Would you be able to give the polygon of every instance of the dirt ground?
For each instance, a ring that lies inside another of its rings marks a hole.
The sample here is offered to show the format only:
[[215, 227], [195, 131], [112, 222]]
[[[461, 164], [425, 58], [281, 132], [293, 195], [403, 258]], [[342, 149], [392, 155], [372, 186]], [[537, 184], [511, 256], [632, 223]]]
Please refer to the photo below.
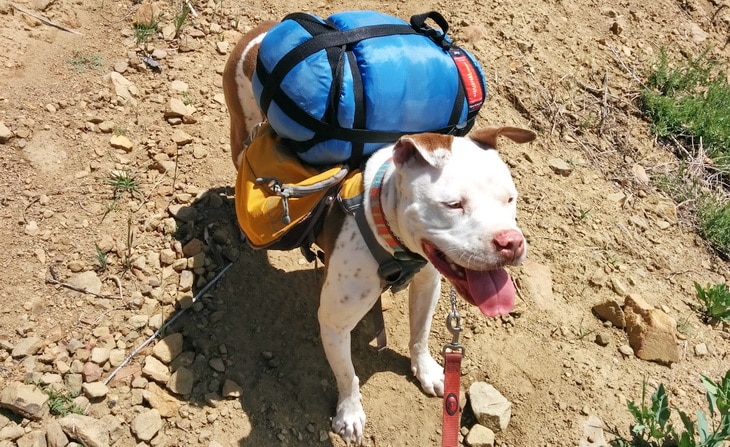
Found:
[[[152, 317], [168, 318], [230, 259], [236, 260], [220, 282], [165, 332], [182, 332], [188, 368], [195, 373], [192, 392], [172, 399], [174, 409], [149, 445], [301, 446], [343, 444], [328, 430], [336, 399], [335, 383], [321, 348], [316, 320], [318, 277], [298, 252], [255, 252], [242, 243], [233, 217], [231, 197], [235, 174], [229, 157], [227, 113], [222, 101], [221, 75], [228, 53], [241, 34], [259, 22], [299, 10], [324, 16], [348, 9], [375, 9], [404, 18], [438, 9], [451, 24], [450, 36], [477, 56], [488, 76], [489, 96], [476, 125], [517, 125], [538, 131], [537, 141], [525, 146], [505, 144], [501, 151], [511, 167], [520, 193], [518, 221], [529, 239], [528, 264], [510, 271], [520, 290], [517, 309], [511, 316], [490, 320], [460, 304], [466, 328], [462, 388], [477, 380], [490, 382], [513, 403], [511, 423], [497, 438], [498, 446], [586, 446], [585, 423], [593, 415], [605, 423], [607, 440], [614, 428], [627, 436], [630, 419], [625, 400], [640, 400], [643, 381], [666, 384], [674, 405], [690, 413], [706, 406], [700, 375], [718, 378], [730, 367], [728, 330], [705, 325], [695, 311], [694, 285], [727, 281], [730, 270], [691, 229], [681, 211], [656, 187], [665, 173], [677, 168], [672, 151], [657, 144], [634, 104], [643, 74], [664, 47], [672, 54], [696, 55], [706, 47], [719, 60], [730, 61], [730, 6], [715, 0], [603, 1], [585, 0], [367, 1], [234, 2], [229, 0], [192, 1], [195, 11], [176, 39], [159, 33], [141, 47], [135, 43], [132, 23], [141, 6], [132, 1], [0, 0], [0, 121], [14, 136], [0, 146], [0, 266], [2, 270], [0, 320], [0, 385], [59, 370], [58, 352], [77, 341], [85, 348], [70, 354], [69, 362], [96, 346], [109, 346], [128, 355], [157, 328]], [[389, 348], [380, 353], [368, 343], [374, 330], [368, 319], [354, 331], [353, 348], [367, 415], [366, 446], [437, 446], [440, 441], [441, 401], [422, 394], [408, 367], [406, 296], [386, 295]], [[624, 331], [603, 324], [590, 309], [606, 300], [636, 293], [677, 320], [681, 360], [669, 367], [622, 355], [617, 348], [628, 343]], [[88, 413], [98, 418], [111, 413], [126, 426], [148, 405], [133, 382], [150, 347], [133, 357], [131, 376], [116, 378], [105, 398], [92, 400]], [[46, 282], [53, 276], [62, 283], [84, 271], [95, 272], [105, 299]], [[444, 322], [447, 299], [443, 299], [432, 328], [432, 348], [435, 354], [449, 337]], [[33, 361], [9, 355], [13, 346], [33, 335], [44, 341]], [[117, 172], [130, 172], [139, 185], [135, 193], [120, 191], [116, 200], [108, 180]], [[115, 69], [133, 84], [131, 98], [119, 98], [104, 78]], [[195, 237], [204, 243], [200, 264], [164, 260], [171, 251], [176, 261], [191, 254], [180, 249]], [[181, 119], [164, 117], [170, 98], [178, 98], [196, 109]], [[531, 294], [524, 285], [534, 270], [548, 271], [551, 283]], [[179, 1], [159, 2], [161, 28], [172, 23]], [[14, 5], [82, 33], [78, 35], [41, 23], [17, 10]], [[227, 378], [241, 386], [241, 397], [225, 399], [220, 389]], [[129, 138], [132, 148], [118, 149], [109, 142], [116, 133]], [[152, 71], [140, 58], [155, 51], [161, 69]], [[114, 445], [139, 445], [128, 429]], [[567, 163], [569, 175], [557, 174], [552, 167], [555, 158]], [[194, 212], [172, 218], [178, 204]], [[48, 423], [23, 421], [26, 432]], [[192, 292], [182, 285], [194, 273]], [[114, 368], [104, 362], [102, 379]], [[596, 334], [608, 342], [604, 347], [595, 342]]]

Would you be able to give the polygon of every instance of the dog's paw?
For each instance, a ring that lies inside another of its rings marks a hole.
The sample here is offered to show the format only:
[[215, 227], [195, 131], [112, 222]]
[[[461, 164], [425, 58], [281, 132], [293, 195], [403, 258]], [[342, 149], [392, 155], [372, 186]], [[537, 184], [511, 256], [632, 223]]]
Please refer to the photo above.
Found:
[[351, 397], [345, 399], [338, 404], [337, 413], [332, 423], [332, 430], [339, 435], [348, 446], [352, 445], [357, 446], [361, 445], [366, 416], [361, 403], [359, 397]]
[[424, 355], [412, 360], [411, 370], [419, 381], [424, 392], [434, 396], [443, 396], [444, 390], [444, 371], [442, 366], [429, 355]]

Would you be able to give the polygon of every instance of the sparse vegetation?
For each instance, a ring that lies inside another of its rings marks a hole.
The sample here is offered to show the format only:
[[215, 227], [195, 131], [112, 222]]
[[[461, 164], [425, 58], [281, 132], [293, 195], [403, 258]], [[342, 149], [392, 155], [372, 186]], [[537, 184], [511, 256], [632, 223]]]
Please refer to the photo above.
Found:
[[695, 58], [688, 58], [677, 66], [673, 67], [666, 52], [662, 51], [658, 63], [649, 74], [646, 86], [641, 93], [641, 104], [644, 111], [652, 120], [652, 128], [658, 136], [675, 144], [683, 163], [673, 176], [666, 176], [659, 184], [678, 202], [687, 205], [688, 210], [696, 215], [697, 227], [701, 235], [722, 254], [730, 257], [730, 204], [727, 199], [727, 177], [730, 172], [730, 85], [724, 72], [719, 69], [719, 64], [708, 57], [708, 49]]
[[671, 421], [672, 408], [669, 402], [669, 397], [663, 384], [660, 384], [651, 397], [651, 405], [646, 405], [646, 397], [647, 385], [644, 381], [640, 406], [636, 405], [633, 401], [629, 401], [627, 405], [630, 412], [635, 419], [635, 423], [631, 429], [631, 439], [627, 440], [620, 436], [610, 444], [615, 447], [661, 447], [665, 446], [688, 447], [719, 447], [724, 446], [726, 441], [730, 440], [730, 369], [718, 384], [706, 376], [702, 376], [702, 382], [706, 391], [706, 397], [708, 404], [709, 416], [697, 409], [695, 420], [689, 415], [683, 411], [675, 408], [682, 422], [682, 428], [678, 430]]
[[108, 263], [107, 254], [103, 251], [100, 249], [98, 245], [95, 245], [96, 255], [95, 253], [95, 258], [98, 264], [98, 270], [100, 271], [104, 271], [108, 267]]
[[134, 33], [135, 41], [138, 45], [143, 44], [151, 40], [151, 39], [158, 31], [158, 23], [155, 21], [148, 23], [139, 23], [135, 24], [134, 29]]
[[74, 51], [72, 57], [68, 58], [67, 61], [72, 66], [75, 71], [80, 73], [89, 70], [100, 70], [104, 64], [102, 56], [97, 54], [89, 55], [83, 53], [79, 51]]
[[78, 394], [58, 391], [50, 387], [48, 387], [43, 390], [49, 397], [48, 403], [50, 412], [51, 414], [63, 417], [69, 414], [84, 414], [84, 410], [72, 401]]
[[710, 321], [730, 321], [730, 291], [726, 284], [707, 285], [704, 289], [699, 283], [694, 283], [698, 300], [702, 303], [702, 312], [706, 319]]
[[175, 27], [175, 38], [179, 37], [179, 36], [183, 29], [187, 21], [187, 19], [190, 13], [190, 8], [186, 2], [182, 0], [181, 4], [181, 8], [178, 14], [176, 14], [173, 20], [173, 23]]
[[127, 192], [134, 196], [139, 194], [139, 185], [134, 175], [126, 171], [120, 170], [116, 170], [111, 173], [110, 177], [106, 178], [105, 182], [113, 187], [113, 199], [117, 200], [120, 194]]

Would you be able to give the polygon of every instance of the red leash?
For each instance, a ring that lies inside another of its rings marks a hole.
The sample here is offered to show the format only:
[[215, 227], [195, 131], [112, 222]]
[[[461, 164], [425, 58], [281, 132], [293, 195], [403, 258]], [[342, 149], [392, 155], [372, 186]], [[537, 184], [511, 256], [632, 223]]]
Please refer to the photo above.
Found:
[[462, 329], [460, 317], [456, 308], [456, 294], [453, 286], [450, 292], [451, 312], [447, 317], [447, 326], [453, 337], [452, 342], [445, 345], [442, 352], [444, 357], [444, 389], [443, 412], [442, 447], [458, 447], [458, 437], [460, 429], [461, 409], [459, 400], [460, 394], [461, 359], [466, 349], [459, 342], [459, 336]]

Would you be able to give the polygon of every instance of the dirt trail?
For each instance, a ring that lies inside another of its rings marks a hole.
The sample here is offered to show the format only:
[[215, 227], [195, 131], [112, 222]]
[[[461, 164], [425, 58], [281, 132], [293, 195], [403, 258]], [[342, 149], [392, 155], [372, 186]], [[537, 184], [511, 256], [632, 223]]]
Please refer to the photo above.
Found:
[[[496, 436], [500, 446], [585, 446], [584, 425], [591, 415], [626, 435], [630, 418], [624, 401], [640, 399], [643, 381], [667, 384], [673, 404], [690, 412], [705, 406], [700, 374], [718, 378], [730, 365], [727, 332], [704, 325], [693, 310], [695, 281], [704, 284], [726, 281], [729, 269], [683, 221], [674, 204], [656, 189], [663, 173], [676, 166], [673, 156], [657, 144], [634, 104], [640, 78], [664, 47], [674, 54], [697, 54], [708, 45], [719, 60], [730, 60], [730, 9], [706, 0], [640, 2], [579, 0], [507, 2], [498, 1], [402, 2], [270, 2], [251, 4], [223, 1], [193, 2], [196, 12], [177, 40], [154, 36], [145, 49], [160, 62], [160, 72], [145, 66], [131, 26], [140, 4], [112, 0], [93, 5], [68, 0], [17, 2], [19, 6], [84, 33], [81, 37], [37, 22], [0, 0], [0, 121], [13, 135], [0, 146], [0, 228], [3, 306], [0, 312], [0, 387], [26, 379], [77, 386], [97, 372], [103, 381], [118, 359], [93, 363], [94, 348], [105, 348], [114, 356], [126, 356], [232, 258], [236, 261], [223, 280], [165, 332], [184, 334], [183, 353], [175, 365], [193, 372], [191, 391], [155, 405], [170, 410], [149, 445], [342, 446], [342, 442], [328, 431], [337, 393], [321, 347], [316, 320], [318, 278], [298, 253], [254, 252], [241, 243], [230, 202], [234, 175], [228, 152], [228, 121], [219, 77], [229, 51], [242, 33], [264, 19], [277, 20], [296, 9], [324, 16], [347, 9], [376, 9], [405, 18], [434, 8], [448, 19], [454, 39], [477, 56], [489, 77], [490, 96], [476, 125], [517, 125], [537, 130], [539, 139], [526, 147], [505, 143], [501, 154], [511, 166], [520, 194], [518, 219], [529, 240], [528, 264], [511, 270], [521, 292], [516, 313], [489, 321], [462, 306], [467, 354], [462, 382], [489, 381], [514, 404], [510, 426]], [[366, 320], [352, 337], [355, 365], [362, 383], [369, 446], [439, 445], [441, 401], [423, 395], [408, 368], [406, 295], [385, 296], [391, 307], [385, 315], [390, 347], [379, 354], [369, 343], [373, 326]], [[622, 355], [617, 349], [628, 343], [624, 331], [605, 325], [590, 312], [593, 305], [609, 299], [622, 300], [628, 294], [637, 294], [678, 321], [681, 361], [668, 367]], [[131, 375], [113, 382], [105, 396], [87, 401], [89, 415], [118, 429], [117, 446], [138, 445], [130, 426], [149, 406], [153, 379], [133, 381], [152, 348], [133, 358]], [[116, 298], [99, 298], [45, 283], [52, 271], [64, 282], [85, 271], [101, 283], [100, 292]], [[450, 337], [443, 322], [447, 300], [442, 300], [433, 326], [432, 345], [435, 352]], [[117, 172], [133, 174], [138, 186], [115, 197], [108, 181]], [[115, 70], [132, 83], [130, 98], [119, 97], [104, 77]], [[179, 2], [161, 2], [160, 28], [170, 25]], [[192, 106], [184, 116], [165, 118], [172, 98]], [[20, 343], [38, 336], [40, 343], [26, 355], [12, 355]], [[45, 432], [49, 419], [23, 423], [29, 433]], [[0, 425], [12, 427], [22, 421], [4, 409]], [[112, 147], [114, 134], [129, 138], [130, 149]], [[107, 268], [100, 271], [97, 247], [106, 253]], [[241, 387], [225, 398], [226, 379]], [[223, 257], [217, 260], [212, 245], [222, 248]], [[558, 174], [555, 158], [568, 166]], [[594, 342], [599, 334], [607, 346]]]

